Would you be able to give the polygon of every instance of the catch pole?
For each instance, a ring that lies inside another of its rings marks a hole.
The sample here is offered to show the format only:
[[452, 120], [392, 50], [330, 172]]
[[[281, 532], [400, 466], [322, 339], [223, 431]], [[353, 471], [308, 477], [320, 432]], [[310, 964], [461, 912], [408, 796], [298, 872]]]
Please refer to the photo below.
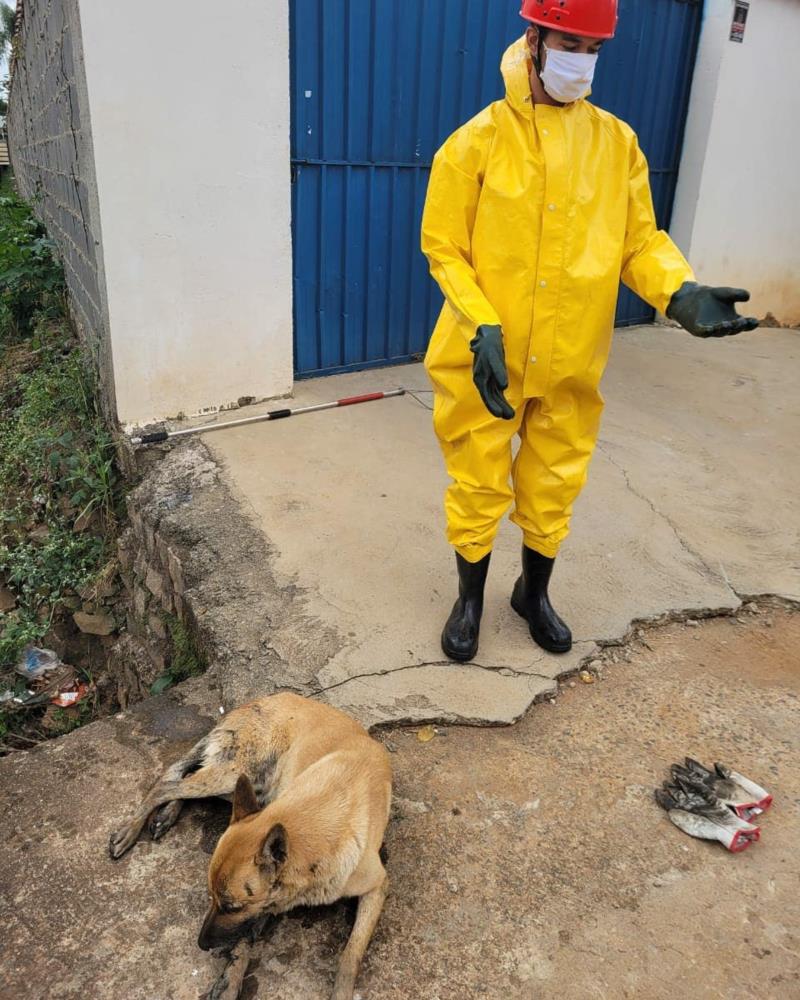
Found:
[[289, 417], [343, 407], [405, 395], [405, 389], [397, 389], [384, 392], [371, 393], [303, 407], [278, 409], [259, 415], [235, 420], [172, 431], [163, 430], [130, 438], [133, 445], [146, 445], [160, 443], [173, 439], [194, 434], [198, 434], [261, 422], [283, 419]]

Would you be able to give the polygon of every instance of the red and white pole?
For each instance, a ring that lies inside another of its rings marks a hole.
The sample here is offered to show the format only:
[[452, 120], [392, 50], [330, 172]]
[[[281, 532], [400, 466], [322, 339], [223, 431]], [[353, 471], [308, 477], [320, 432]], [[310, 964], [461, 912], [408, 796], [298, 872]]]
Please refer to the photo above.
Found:
[[175, 438], [261, 422], [282, 419], [298, 415], [338, 408], [405, 395], [405, 389], [397, 389], [384, 392], [379, 392], [344, 398], [335, 401], [295, 408], [278, 409], [259, 415], [220, 423], [216, 423], [173, 431], [164, 430], [130, 438], [133, 445], [144, 445], [164, 442]]

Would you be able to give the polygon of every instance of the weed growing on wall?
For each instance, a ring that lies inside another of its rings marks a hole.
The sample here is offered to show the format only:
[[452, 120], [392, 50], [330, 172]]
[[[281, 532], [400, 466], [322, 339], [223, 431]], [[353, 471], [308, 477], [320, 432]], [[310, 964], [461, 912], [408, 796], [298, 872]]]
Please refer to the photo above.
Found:
[[205, 672], [207, 665], [202, 654], [197, 648], [189, 631], [183, 622], [171, 615], [165, 615], [164, 620], [171, 639], [172, 652], [168, 670], [154, 682], [151, 688], [151, 694], [158, 694], [174, 684]]

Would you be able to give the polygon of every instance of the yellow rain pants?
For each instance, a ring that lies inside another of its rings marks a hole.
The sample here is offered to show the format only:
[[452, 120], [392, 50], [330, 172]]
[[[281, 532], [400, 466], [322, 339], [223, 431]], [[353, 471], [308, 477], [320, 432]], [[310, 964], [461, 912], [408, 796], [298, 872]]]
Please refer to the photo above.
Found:
[[[609, 354], [620, 279], [662, 313], [676, 290], [694, 277], [691, 268], [667, 234], [656, 228], [647, 164], [630, 127], [584, 100], [562, 107], [533, 105], [529, 81], [530, 59], [524, 37], [507, 49], [501, 65], [507, 94], [453, 134], [434, 158], [422, 225], [422, 248], [446, 299], [424, 362], [434, 386], [434, 425], [452, 481], [445, 500], [449, 541], [470, 563], [489, 553], [502, 518], [515, 499], [514, 522], [522, 528], [526, 546], [552, 558], [568, 533], [573, 502], [583, 486], [597, 438], [603, 401], [598, 388]], [[511, 422], [495, 418], [486, 409], [473, 382], [470, 343], [480, 325], [502, 326], [510, 385], [505, 395], [516, 414]], [[518, 434], [522, 442], [512, 469], [512, 439]]]

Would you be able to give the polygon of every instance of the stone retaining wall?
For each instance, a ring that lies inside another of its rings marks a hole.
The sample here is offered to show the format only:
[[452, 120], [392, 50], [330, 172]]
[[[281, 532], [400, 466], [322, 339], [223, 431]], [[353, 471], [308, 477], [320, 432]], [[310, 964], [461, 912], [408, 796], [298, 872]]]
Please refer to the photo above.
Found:
[[166, 539], [163, 534], [138, 507], [135, 494], [128, 502], [130, 525], [118, 541], [120, 575], [128, 597], [127, 633], [120, 642], [120, 657], [116, 663], [117, 695], [123, 707], [148, 695], [150, 686], [159, 677], [168, 672], [172, 645], [169, 625], [171, 619], [191, 628], [184, 601], [185, 589], [182, 556]]

